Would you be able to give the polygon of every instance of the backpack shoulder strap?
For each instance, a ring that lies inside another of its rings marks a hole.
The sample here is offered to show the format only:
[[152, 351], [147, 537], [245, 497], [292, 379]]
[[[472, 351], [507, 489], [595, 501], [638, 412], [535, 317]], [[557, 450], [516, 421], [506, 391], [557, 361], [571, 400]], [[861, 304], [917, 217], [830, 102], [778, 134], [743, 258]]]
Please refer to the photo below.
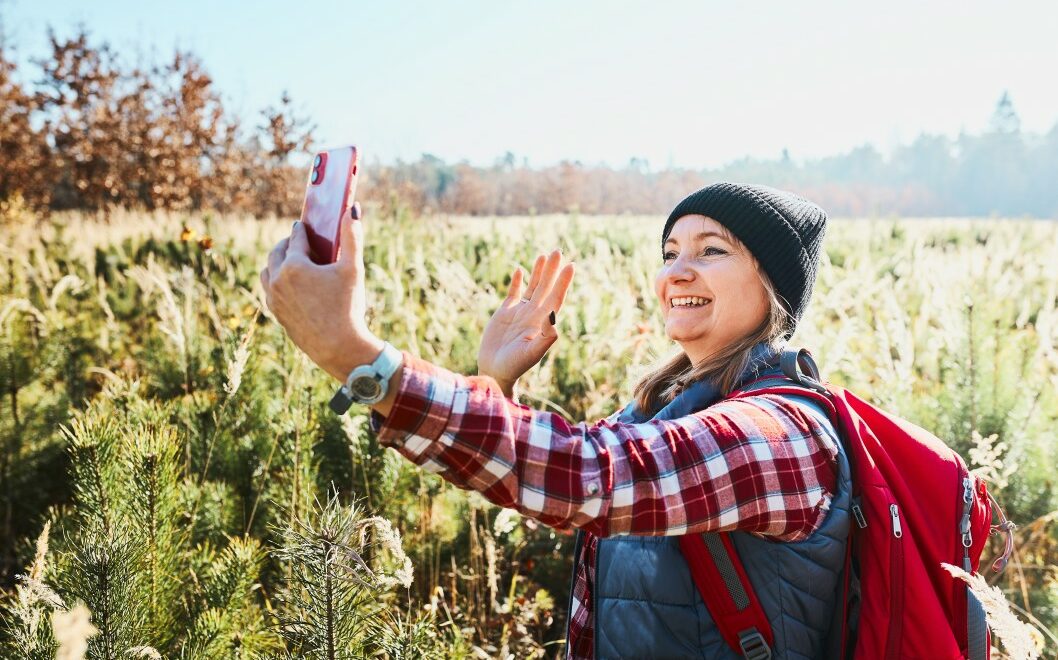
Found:
[[819, 405], [824, 415], [828, 416], [837, 430], [840, 422], [833, 399], [833, 395], [821, 381], [806, 374], [799, 373], [795, 379], [787, 375], [767, 375], [745, 383], [726, 397], [730, 400], [761, 394], [779, 394], [803, 398]]
[[[730, 648], [747, 659], [763, 660], [772, 658], [773, 632], [728, 533], [705, 533], [680, 536], [680, 547], [701, 596], [721, 635]], [[828, 390], [820, 381], [818, 369], [808, 350], [803, 348], [797, 351], [782, 351], [780, 363], [784, 376], [765, 376], [745, 384], [730, 397], [750, 396], [758, 391], [805, 397], [821, 404], [825, 412], [836, 418]], [[845, 608], [839, 604], [838, 613], [844, 623]], [[843, 634], [838, 639], [839, 648], [844, 646]], [[848, 553], [846, 553], [846, 574], [848, 570]]]
[[[809, 350], [804, 347], [796, 351], [784, 350], [781, 355], [780, 366], [786, 377], [800, 385], [804, 385], [824, 394], [828, 390], [822, 385], [818, 368]], [[804, 367], [804, 374], [800, 369]]]
[[749, 660], [766, 660], [772, 658], [773, 633], [769, 622], [735, 550], [728, 533], [685, 534], [679, 538], [680, 547], [700, 594], [722, 637], [731, 649]]

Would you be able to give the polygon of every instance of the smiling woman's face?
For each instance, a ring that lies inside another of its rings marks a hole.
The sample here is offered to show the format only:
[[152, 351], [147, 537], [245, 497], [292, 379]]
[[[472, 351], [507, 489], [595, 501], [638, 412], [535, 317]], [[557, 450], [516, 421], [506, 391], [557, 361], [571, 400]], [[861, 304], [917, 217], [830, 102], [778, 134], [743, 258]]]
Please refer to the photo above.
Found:
[[[703, 215], [686, 215], [674, 224], [663, 248], [664, 260], [655, 281], [655, 291], [661, 306], [667, 335], [681, 345], [693, 364], [697, 364], [731, 343], [755, 331], [764, 321], [769, 311], [767, 291], [757, 271], [756, 261], [750, 252], [719, 223]], [[707, 302], [700, 306], [673, 306], [673, 300], [686, 302], [685, 298], [697, 298], [694, 303]]]

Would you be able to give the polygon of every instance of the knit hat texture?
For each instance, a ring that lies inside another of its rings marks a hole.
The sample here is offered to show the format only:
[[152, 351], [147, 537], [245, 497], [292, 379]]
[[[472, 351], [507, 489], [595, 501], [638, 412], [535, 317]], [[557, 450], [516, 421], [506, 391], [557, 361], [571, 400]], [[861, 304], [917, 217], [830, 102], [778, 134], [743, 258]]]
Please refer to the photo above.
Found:
[[720, 182], [706, 187], [688, 196], [677, 205], [667, 219], [662, 236], [662, 247], [676, 221], [687, 215], [700, 214], [713, 219], [727, 228], [744, 244], [759, 262], [775, 286], [778, 294], [787, 302], [795, 321], [785, 334], [786, 340], [792, 335], [810, 299], [817, 270], [819, 253], [824, 239], [827, 216], [822, 208], [794, 194], [765, 186]]

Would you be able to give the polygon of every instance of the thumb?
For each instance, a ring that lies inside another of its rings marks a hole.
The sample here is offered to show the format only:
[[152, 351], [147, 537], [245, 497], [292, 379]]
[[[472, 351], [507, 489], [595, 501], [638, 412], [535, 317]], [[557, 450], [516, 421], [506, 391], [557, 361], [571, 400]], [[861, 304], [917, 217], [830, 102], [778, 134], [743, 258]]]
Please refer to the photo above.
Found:
[[554, 316], [554, 312], [552, 312], [548, 320], [543, 324], [540, 335], [548, 342], [553, 342], [557, 340], [558, 336], [557, 327], [551, 320]]
[[311, 248], [308, 240], [307, 231], [302, 221], [294, 222], [288, 244], [288, 253], [310, 258]]
[[354, 202], [349, 213], [342, 215], [340, 231], [340, 246], [338, 260], [340, 264], [357, 266], [363, 263], [363, 224], [361, 220], [361, 210], [359, 202]]

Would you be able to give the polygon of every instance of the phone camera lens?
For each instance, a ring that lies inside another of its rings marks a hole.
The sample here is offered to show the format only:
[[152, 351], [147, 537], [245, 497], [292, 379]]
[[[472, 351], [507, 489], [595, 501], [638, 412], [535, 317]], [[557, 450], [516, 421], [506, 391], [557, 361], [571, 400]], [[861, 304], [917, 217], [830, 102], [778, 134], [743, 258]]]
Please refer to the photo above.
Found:
[[311, 179], [311, 183], [315, 184], [319, 181], [320, 173], [318, 169], [314, 169], [312, 172]]
[[321, 165], [322, 161], [322, 155], [317, 155], [314, 160], [314, 166], [312, 167], [317, 168]]

